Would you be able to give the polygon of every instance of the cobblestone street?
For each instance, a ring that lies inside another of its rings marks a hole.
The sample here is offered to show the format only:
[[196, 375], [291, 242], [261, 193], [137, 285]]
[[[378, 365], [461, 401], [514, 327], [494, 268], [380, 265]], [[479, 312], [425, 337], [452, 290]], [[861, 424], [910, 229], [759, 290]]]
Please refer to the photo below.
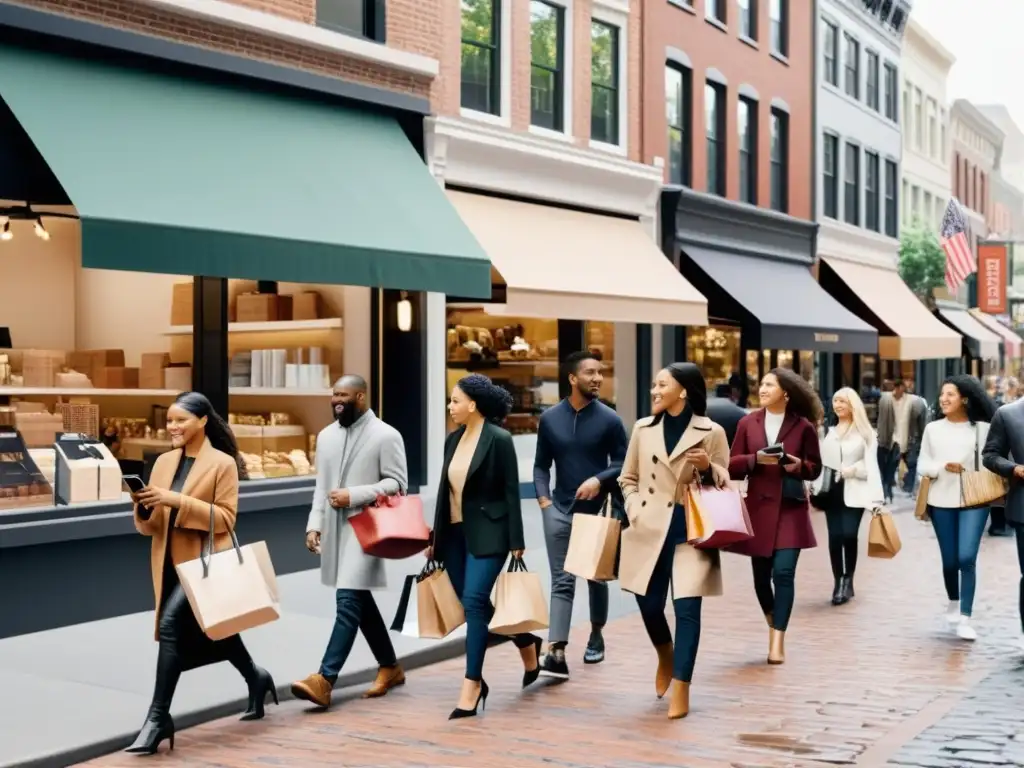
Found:
[[[539, 766], [650, 768], [804, 768], [839, 765], [957, 768], [969, 766], [1024, 766], [1024, 742], [1018, 741], [1024, 672], [1012, 647], [1019, 631], [1016, 609], [1018, 571], [1013, 540], [986, 538], [979, 563], [976, 644], [965, 644], [942, 630], [939, 619], [945, 604], [932, 530], [902, 513], [896, 515], [905, 549], [892, 561], [861, 558], [855, 601], [840, 608], [829, 606], [831, 582], [825, 547], [805, 553], [799, 565], [797, 609], [787, 637], [787, 663], [779, 668], [766, 666], [767, 632], [754, 599], [746, 559], [725, 556], [726, 597], [706, 601], [702, 645], [687, 720], [669, 721], [653, 690], [654, 657], [637, 614], [615, 621], [606, 630], [610, 658], [602, 665], [586, 668], [579, 663], [586, 632], [576, 633], [569, 651], [575, 677], [568, 683], [519, 691], [521, 669], [512, 647], [497, 648], [489, 655], [485, 674], [493, 691], [485, 712], [476, 719], [448, 722], [463, 671], [461, 658], [414, 672], [406, 686], [379, 700], [362, 701], [350, 690], [325, 714], [293, 701], [272, 709], [266, 720], [248, 725], [230, 718], [180, 732], [172, 755], [161, 752], [158, 764], [189, 766], [375, 766], [383, 767]], [[116, 754], [88, 763], [97, 766], [137, 766], [134, 757]], [[823, 519], [814, 516], [820, 543], [825, 541]]]

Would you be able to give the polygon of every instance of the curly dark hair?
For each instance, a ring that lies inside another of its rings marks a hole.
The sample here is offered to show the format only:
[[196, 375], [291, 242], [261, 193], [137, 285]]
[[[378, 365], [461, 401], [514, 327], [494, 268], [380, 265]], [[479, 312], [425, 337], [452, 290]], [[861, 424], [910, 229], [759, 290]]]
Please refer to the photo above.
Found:
[[513, 405], [513, 399], [510, 393], [504, 388], [493, 383], [491, 379], [484, 375], [475, 373], [464, 377], [457, 382], [457, 387], [468, 397], [475, 402], [480, 413], [487, 420], [499, 425], [505, 420]]
[[810, 421], [812, 425], [817, 425], [824, 416], [824, 409], [818, 395], [809, 383], [798, 374], [789, 369], [776, 367], [769, 372], [777, 378], [780, 387], [788, 397], [787, 410]]
[[[962, 374], [948, 377], [943, 382], [943, 387], [947, 384], [954, 386], [962, 397], [967, 400], [966, 409], [968, 420], [973, 424], [979, 422], [991, 422], [997, 408], [996, 404], [987, 394], [981, 382], [972, 376]], [[934, 409], [934, 415], [933, 420], [941, 420], [945, 417], [937, 400]]]

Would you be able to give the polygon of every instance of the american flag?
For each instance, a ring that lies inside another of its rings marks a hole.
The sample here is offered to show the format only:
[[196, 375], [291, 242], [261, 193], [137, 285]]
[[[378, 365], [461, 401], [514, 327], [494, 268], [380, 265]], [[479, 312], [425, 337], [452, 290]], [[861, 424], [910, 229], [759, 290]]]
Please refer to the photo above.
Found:
[[968, 236], [968, 226], [959, 202], [954, 196], [949, 202], [942, 221], [940, 234], [941, 246], [946, 255], [945, 281], [950, 294], [954, 294], [969, 275], [977, 271], [977, 265]]

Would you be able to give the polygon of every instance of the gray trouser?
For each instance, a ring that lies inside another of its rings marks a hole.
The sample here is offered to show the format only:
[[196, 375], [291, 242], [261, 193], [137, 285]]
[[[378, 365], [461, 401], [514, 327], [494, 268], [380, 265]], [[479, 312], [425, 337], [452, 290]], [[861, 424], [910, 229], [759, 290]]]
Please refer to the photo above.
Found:
[[[577, 577], [563, 570], [568, 549], [573, 515], [564, 513], [557, 505], [553, 504], [542, 511], [545, 540], [551, 574], [551, 597], [549, 643], [567, 643], [569, 636]], [[608, 586], [604, 583], [588, 581], [591, 623], [598, 626], [606, 624], [608, 618], [609, 602]]]

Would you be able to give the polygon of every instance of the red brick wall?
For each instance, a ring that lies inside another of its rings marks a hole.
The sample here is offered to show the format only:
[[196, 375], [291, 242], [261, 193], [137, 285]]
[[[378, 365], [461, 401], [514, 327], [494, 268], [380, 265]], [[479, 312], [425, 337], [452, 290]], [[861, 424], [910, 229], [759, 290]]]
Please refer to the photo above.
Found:
[[788, 65], [774, 59], [769, 52], [769, 2], [759, 1], [758, 49], [738, 40], [738, 4], [727, 2], [728, 31], [724, 32], [704, 20], [704, 0], [693, 0], [693, 13], [664, 0], [644, 0], [646, 14], [644, 38], [644, 119], [642, 161], [649, 163], [657, 156], [667, 161], [668, 147], [665, 96], [666, 49], [670, 46], [684, 51], [693, 63], [692, 136], [692, 179], [695, 190], [705, 191], [707, 171], [704, 126], [704, 86], [707, 68], [716, 67], [728, 80], [726, 107], [727, 198], [737, 200], [739, 193], [737, 105], [739, 85], [750, 84], [759, 93], [758, 130], [758, 202], [767, 208], [770, 200], [770, 106], [773, 98], [782, 98], [790, 107], [789, 213], [800, 218], [811, 219], [813, 192], [811, 174], [813, 151], [813, 4], [808, 0], [790, 0]]
[[[158, 10], [130, 0], [20, 0], [22, 5], [159, 37], [288, 66], [423, 97], [430, 96], [431, 79], [393, 70], [387, 67], [285, 41], [266, 35], [240, 30], [228, 25], [212, 23]], [[441, 0], [390, 0], [388, 8], [388, 34], [390, 47], [436, 57], [436, 35], [441, 25], [436, 21]], [[234, 0], [240, 5], [310, 23], [314, 21], [314, 0]]]

